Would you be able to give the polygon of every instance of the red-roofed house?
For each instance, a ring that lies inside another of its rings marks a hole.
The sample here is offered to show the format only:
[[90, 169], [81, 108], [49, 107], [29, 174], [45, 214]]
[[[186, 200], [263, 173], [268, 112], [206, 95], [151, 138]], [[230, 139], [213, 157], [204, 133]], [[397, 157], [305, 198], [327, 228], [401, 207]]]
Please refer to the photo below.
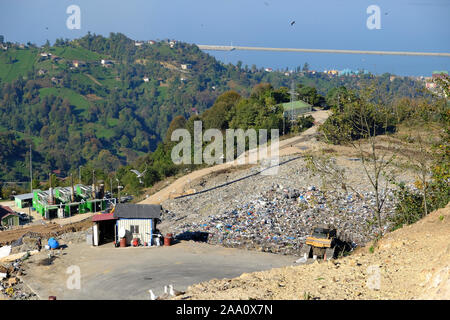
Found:
[[20, 224], [19, 219], [19, 217], [10, 207], [6, 206], [1, 206], [0, 204], [0, 225], [3, 226], [17, 226]]

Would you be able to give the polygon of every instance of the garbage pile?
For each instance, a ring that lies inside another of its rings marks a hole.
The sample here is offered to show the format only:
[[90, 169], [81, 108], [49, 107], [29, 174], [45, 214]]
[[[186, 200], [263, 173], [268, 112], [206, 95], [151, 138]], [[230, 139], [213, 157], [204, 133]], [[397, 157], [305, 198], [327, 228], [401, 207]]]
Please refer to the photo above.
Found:
[[20, 238], [12, 243], [11, 242], [12, 251], [11, 249], [11, 254], [19, 253], [28, 251], [39, 250], [39, 239], [41, 239], [41, 237], [38, 233], [28, 232], [20, 237]]
[[[228, 247], [242, 248], [275, 253], [297, 255], [306, 237], [310, 235], [314, 226], [319, 224], [331, 226], [337, 229], [339, 239], [349, 242], [354, 246], [363, 245], [374, 238], [379, 233], [378, 224], [374, 222], [373, 206], [375, 205], [375, 195], [370, 192], [364, 192], [360, 194], [331, 191], [322, 191], [314, 186], [302, 189], [285, 188], [275, 183], [267, 190], [247, 202], [200, 220], [183, 224], [174, 225], [171, 230], [180, 239], [187, 239], [190, 234], [192, 239], [201, 237], [210, 244], [218, 244]], [[382, 220], [395, 212], [392, 192], [385, 203]], [[176, 214], [169, 211], [161, 217], [166, 220], [176, 220]], [[385, 222], [384, 229], [389, 227]]]
[[29, 258], [30, 254], [26, 254], [20, 259], [18, 259], [13, 262], [0, 264], [0, 292], [5, 295], [10, 299], [17, 300], [24, 300], [37, 299], [36, 295], [29, 290], [23, 283], [20, 279], [24, 274], [25, 276], [25, 271], [22, 266], [22, 263]]

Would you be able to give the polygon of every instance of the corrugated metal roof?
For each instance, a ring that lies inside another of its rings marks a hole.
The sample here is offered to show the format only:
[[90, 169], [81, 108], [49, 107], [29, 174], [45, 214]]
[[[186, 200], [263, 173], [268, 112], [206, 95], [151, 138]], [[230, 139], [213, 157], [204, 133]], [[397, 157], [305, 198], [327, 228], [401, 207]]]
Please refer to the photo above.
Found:
[[21, 200], [30, 199], [34, 198], [33, 197], [33, 193], [29, 193], [25, 194], [15, 195], [14, 197]]
[[312, 107], [313, 106], [301, 100], [297, 100], [299, 101], [293, 101], [292, 103], [290, 102], [282, 103], [282, 105], [285, 111], [293, 110], [297, 109], [306, 108]]
[[117, 204], [114, 211], [114, 217], [117, 218], [160, 218], [161, 214], [161, 209], [162, 209], [161, 205], [139, 204]]

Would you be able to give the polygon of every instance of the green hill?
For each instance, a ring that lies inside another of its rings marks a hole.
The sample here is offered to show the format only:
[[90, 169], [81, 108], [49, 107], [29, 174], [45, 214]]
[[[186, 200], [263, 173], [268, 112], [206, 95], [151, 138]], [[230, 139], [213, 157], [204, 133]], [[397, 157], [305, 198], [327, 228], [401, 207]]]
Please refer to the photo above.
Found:
[[[358, 87], [363, 82], [372, 79], [370, 75], [353, 78], [349, 77], [332, 79], [327, 76], [296, 72], [288, 76], [281, 72], [266, 72], [261, 68], [221, 63], [194, 45], [179, 42], [171, 46], [168, 40], [136, 46], [134, 41], [121, 34], [112, 34], [108, 37], [88, 34], [82, 38], [71, 41], [58, 39], [53, 46], [22, 46], [9, 43], [7, 50], [0, 50], [0, 133], [14, 134], [15, 144], [25, 146], [31, 143], [36, 154], [35, 162], [36, 177], [45, 177], [49, 171], [58, 169], [65, 174], [81, 165], [98, 164], [99, 155], [103, 155], [100, 164], [104, 169], [112, 170], [156, 149], [165, 136], [170, 123], [178, 115], [187, 119], [210, 108], [218, 96], [227, 91], [234, 90], [244, 97], [248, 97], [253, 86], [262, 82], [269, 82], [276, 88], [290, 85], [291, 81], [317, 87], [316, 93], [324, 95], [331, 89], [338, 86]], [[392, 99], [395, 95], [412, 96], [416, 93], [417, 84], [410, 80], [390, 82], [389, 75], [377, 79]], [[26, 179], [27, 171], [17, 167], [17, 161], [25, 158], [27, 148], [14, 148], [14, 162], [8, 162], [7, 170], [1, 170], [0, 179]], [[102, 60], [111, 61], [105, 64]]]

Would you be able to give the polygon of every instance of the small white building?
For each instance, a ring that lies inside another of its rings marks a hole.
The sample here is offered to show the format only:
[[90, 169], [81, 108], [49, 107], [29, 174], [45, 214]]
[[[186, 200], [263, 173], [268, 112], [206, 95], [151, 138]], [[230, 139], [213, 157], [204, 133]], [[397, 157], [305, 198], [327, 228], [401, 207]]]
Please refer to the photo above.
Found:
[[101, 61], [101, 65], [105, 67], [110, 67], [114, 65], [114, 62], [111, 60], [102, 59]]
[[138, 204], [124, 204], [120, 203], [116, 205], [113, 213], [99, 214], [93, 216], [92, 221], [94, 222], [93, 231], [93, 245], [97, 246], [106, 242], [113, 241], [117, 244], [121, 243], [119, 233], [125, 232], [126, 244], [128, 245], [132, 244], [133, 239], [138, 239], [140, 244], [153, 243], [153, 236], [156, 230], [156, 225], [160, 218], [162, 209], [160, 205]]
[[192, 65], [190, 64], [181, 64], [181, 69], [183, 70], [187, 70], [192, 68]]
[[149, 82], [149, 78], [148, 77], [144, 77], [143, 80], [145, 82]]

